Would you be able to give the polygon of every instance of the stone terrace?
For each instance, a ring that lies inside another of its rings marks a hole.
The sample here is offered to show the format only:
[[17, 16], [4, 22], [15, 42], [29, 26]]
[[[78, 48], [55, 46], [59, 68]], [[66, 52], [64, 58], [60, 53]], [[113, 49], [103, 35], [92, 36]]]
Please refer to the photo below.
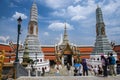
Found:
[[55, 76], [49, 77], [51, 76], [39, 77], [21, 77], [16, 80], [120, 80], [120, 75], [118, 76], [113, 76], [103, 77], [89, 76]]

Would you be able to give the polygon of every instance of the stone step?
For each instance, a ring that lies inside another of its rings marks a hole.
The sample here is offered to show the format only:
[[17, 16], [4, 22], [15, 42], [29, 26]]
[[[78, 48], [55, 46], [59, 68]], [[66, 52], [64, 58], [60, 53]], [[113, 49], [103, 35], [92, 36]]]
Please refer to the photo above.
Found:
[[53, 76], [51, 77], [52, 76], [38, 77], [21, 77], [16, 80], [120, 80], [120, 75], [117, 76], [111, 76], [105, 77], [91, 76]]

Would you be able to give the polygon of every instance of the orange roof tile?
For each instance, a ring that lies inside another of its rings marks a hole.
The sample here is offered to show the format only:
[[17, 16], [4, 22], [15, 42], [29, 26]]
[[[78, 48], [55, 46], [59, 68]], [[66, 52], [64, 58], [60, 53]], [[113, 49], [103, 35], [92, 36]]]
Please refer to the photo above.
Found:
[[80, 56], [81, 59], [89, 59], [90, 57], [90, 55], [86, 55], [88, 56]]
[[117, 52], [120, 52], [120, 45], [115, 45], [117, 46], [114, 46], [113, 50]]
[[6, 57], [4, 61], [5, 63], [9, 63], [10, 61], [14, 61], [15, 59], [15, 57], [10, 57], [12, 58]]
[[9, 47], [11, 46], [5, 45], [0, 44], [0, 51], [5, 50], [5, 52], [12, 52], [12, 49]]
[[15, 56], [17, 54], [13, 53], [6, 53], [5, 56], [7, 57], [11, 56]]
[[93, 47], [80, 47], [79, 49], [81, 53], [83, 52], [87, 52], [91, 53], [93, 51]]
[[56, 59], [56, 56], [45, 56], [45, 59], [54, 60]]
[[[84, 55], [80, 56], [80, 59], [89, 59], [90, 57], [90, 55]], [[74, 56], [74, 59], [77, 59], [77, 56]]]
[[55, 48], [53, 47], [42, 47], [43, 54], [44, 53], [54, 53], [55, 52]]

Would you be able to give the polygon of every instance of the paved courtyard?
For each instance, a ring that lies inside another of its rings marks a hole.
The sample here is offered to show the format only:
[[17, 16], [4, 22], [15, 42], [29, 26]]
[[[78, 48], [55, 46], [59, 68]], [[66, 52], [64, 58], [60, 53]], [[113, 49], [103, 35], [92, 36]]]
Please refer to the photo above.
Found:
[[103, 77], [89, 76], [47, 76], [43, 77], [21, 77], [16, 80], [120, 80], [120, 76], [115, 76], [111, 77], [113, 76]]
[[55, 71], [52, 67], [50, 71], [50, 72], [45, 74], [45, 76], [41, 77], [42, 76], [34, 77], [24, 77], [24, 76], [17, 79], [18, 80], [120, 80], [120, 75], [114, 76], [110, 76], [106, 77], [98, 76], [90, 75], [90, 74], [89, 72], [89, 76], [73, 76], [73, 66], [71, 69], [71, 73], [69, 76], [68, 73], [65, 67], [63, 67], [60, 71], [60, 76], [55, 76]]

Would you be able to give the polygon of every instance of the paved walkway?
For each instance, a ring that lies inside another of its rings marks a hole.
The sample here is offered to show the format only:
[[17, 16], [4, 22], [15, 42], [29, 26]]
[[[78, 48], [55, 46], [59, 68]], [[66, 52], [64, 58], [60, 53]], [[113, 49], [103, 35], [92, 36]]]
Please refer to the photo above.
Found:
[[[68, 71], [66, 67], [64, 66], [63, 65], [61, 70], [60, 68], [60, 75], [62, 76], [73, 76], [74, 74], [73, 70], [74, 72], [74, 69], [73, 67], [71, 67], [70, 74], [68, 75]], [[55, 76], [55, 72], [56, 72], [54, 68], [51, 68], [50, 71], [51, 72], [45, 73], [45, 76]]]
[[111, 77], [113, 76], [103, 77], [89, 76], [50, 76], [52, 77], [48, 76], [44, 76], [46, 77], [21, 77], [16, 80], [120, 80], [120, 76], [115, 76]]
[[62, 69], [60, 71], [60, 76], [55, 76], [55, 69], [53, 68], [51, 68], [49, 73], [45, 73], [45, 76], [44, 77], [38, 76], [40, 77], [24, 77], [24, 76], [17, 79], [18, 80], [120, 80], [120, 75], [114, 76], [103, 77], [101, 76], [96, 76], [90, 75], [90, 74], [89, 72], [89, 76], [73, 76], [74, 73], [73, 72], [74, 68], [72, 67], [71, 66], [71, 71], [69, 75], [68, 76], [68, 72], [66, 68], [67, 67], [62, 66]]

